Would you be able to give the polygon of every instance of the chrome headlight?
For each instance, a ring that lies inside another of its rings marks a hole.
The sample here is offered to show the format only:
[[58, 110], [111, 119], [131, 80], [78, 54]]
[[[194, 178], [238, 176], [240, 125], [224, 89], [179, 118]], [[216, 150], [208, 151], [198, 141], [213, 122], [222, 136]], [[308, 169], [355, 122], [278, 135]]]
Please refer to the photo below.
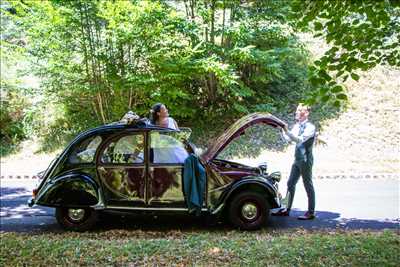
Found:
[[281, 179], [281, 172], [277, 171], [278, 172], [274, 172], [269, 175], [270, 178], [277, 182], [279, 182]]

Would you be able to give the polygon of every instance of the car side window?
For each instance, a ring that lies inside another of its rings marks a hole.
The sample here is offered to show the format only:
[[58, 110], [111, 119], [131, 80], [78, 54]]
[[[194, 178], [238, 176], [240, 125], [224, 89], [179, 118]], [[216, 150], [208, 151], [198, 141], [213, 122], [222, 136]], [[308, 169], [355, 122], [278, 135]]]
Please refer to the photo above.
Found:
[[176, 139], [173, 135], [167, 132], [151, 132], [151, 154], [150, 158], [152, 161], [152, 163], [156, 163], [179, 164], [183, 164], [185, 160], [189, 155], [185, 148], [184, 144], [180, 140]]
[[143, 134], [132, 134], [130, 135], [124, 136], [115, 140], [108, 144], [101, 157], [101, 162], [104, 163], [125, 164], [134, 163], [144, 163], [144, 138]]
[[94, 162], [94, 158], [96, 151], [102, 140], [103, 139], [99, 136], [95, 136], [85, 140], [75, 147], [70, 155], [68, 159], [70, 163], [74, 164], [85, 163], [92, 163]]

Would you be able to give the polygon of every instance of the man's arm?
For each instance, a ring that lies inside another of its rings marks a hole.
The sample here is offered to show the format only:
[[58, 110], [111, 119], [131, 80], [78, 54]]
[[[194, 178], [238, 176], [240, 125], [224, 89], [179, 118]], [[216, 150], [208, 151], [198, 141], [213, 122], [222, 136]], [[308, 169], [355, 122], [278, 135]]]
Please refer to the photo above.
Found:
[[282, 139], [284, 139], [287, 143], [292, 141], [291, 139], [283, 128], [282, 128], [280, 132]]
[[[299, 135], [295, 134], [293, 130], [295, 129], [292, 129], [292, 131], [287, 131], [285, 133], [290, 139], [292, 141], [296, 143], [301, 143], [306, 141], [311, 138], [315, 135], [315, 127], [313, 124], [309, 123], [307, 123], [305, 128], [303, 134]], [[298, 133], [298, 128], [297, 131]]]

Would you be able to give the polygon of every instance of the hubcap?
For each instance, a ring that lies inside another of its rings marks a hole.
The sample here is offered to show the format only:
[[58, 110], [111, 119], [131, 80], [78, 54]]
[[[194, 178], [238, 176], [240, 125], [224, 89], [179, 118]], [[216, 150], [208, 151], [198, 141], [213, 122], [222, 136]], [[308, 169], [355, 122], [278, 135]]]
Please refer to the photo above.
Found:
[[68, 211], [68, 215], [71, 220], [77, 222], [77, 221], [81, 221], [84, 217], [85, 213], [85, 210], [83, 209], [69, 209]]
[[253, 203], [247, 203], [243, 205], [242, 208], [241, 212], [243, 217], [247, 220], [254, 220], [256, 218], [257, 214], [257, 206]]

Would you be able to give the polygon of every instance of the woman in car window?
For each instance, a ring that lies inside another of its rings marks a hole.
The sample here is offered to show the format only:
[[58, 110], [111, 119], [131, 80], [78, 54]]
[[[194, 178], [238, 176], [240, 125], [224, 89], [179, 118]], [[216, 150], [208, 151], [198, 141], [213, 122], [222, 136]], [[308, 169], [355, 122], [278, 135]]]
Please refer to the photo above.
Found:
[[152, 107], [151, 112], [151, 122], [155, 125], [157, 125], [163, 127], [179, 130], [178, 126], [176, 122], [173, 118], [169, 116], [168, 110], [165, 105], [161, 103], [157, 103]]

